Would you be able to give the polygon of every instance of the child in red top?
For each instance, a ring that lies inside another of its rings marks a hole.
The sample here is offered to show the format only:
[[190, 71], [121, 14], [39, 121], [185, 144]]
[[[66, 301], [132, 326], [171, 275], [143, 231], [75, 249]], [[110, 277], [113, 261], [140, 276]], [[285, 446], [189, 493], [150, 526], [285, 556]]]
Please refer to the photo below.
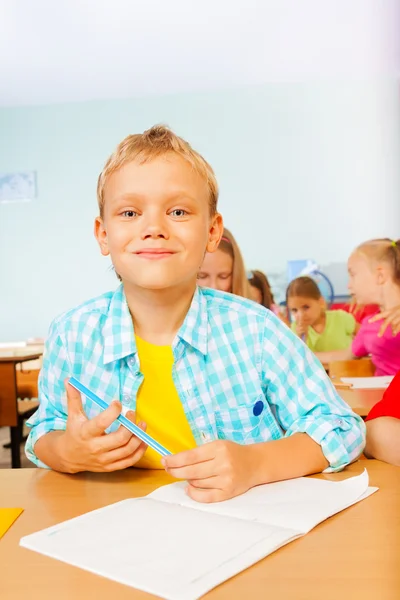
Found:
[[375, 458], [400, 466], [400, 373], [399, 371], [384, 394], [382, 400], [373, 407], [367, 418], [367, 438], [365, 454], [369, 458]]

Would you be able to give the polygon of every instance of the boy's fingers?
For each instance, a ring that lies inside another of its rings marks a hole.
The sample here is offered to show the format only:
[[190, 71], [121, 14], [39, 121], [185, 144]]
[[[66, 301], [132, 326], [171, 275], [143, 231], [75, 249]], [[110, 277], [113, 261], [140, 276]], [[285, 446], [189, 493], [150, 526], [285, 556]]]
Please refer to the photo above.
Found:
[[202, 503], [210, 503], [222, 501], [228, 498], [221, 489], [203, 489], [197, 488], [189, 484], [185, 490], [187, 495], [193, 500]]
[[83, 408], [81, 396], [80, 392], [73, 387], [73, 386], [69, 384], [68, 380], [65, 380], [65, 385], [67, 396], [68, 416], [77, 416], [82, 417], [82, 416], [86, 417], [86, 415]]
[[136, 456], [138, 452], [140, 453], [142, 449], [146, 449], [147, 445], [136, 437], [131, 434], [130, 440], [125, 444], [115, 448], [106, 453], [105, 457], [108, 464], [113, 464], [132, 457], [132, 458]]
[[105, 470], [108, 471], [113, 471], [122, 470], [134, 466], [142, 457], [147, 449], [146, 445], [142, 443], [136, 450], [132, 455], [127, 458], [115, 462], [108, 465]]
[[184, 451], [177, 454], [165, 456], [162, 459], [162, 463], [167, 470], [177, 468], [186, 467], [200, 463], [209, 461], [215, 459], [215, 450], [212, 443], [197, 446], [196, 448]]
[[[192, 465], [178, 467], [170, 467], [165, 469], [169, 474], [178, 479], [182, 479], [190, 481], [195, 487], [215, 487], [215, 480], [217, 476], [217, 472], [215, 470], [215, 461], [212, 460]], [[196, 484], [196, 481], [207, 482], [207, 484], [203, 486], [199, 484]]]
[[[135, 444], [135, 439], [140, 444], [140, 440], [126, 428], [120, 424], [117, 430], [106, 435], [99, 435], [97, 443], [97, 448], [99, 452], [108, 452], [116, 450], [124, 446], [129, 443]], [[146, 424], [141, 422], [138, 425], [144, 432], [146, 428]], [[129, 411], [130, 413], [134, 415], [133, 411]], [[126, 416], [128, 416], [128, 412]]]
[[88, 438], [92, 437], [96, 437], [103, 434], [106, 429], [116, 420], [121, 413], [122, 408], [121, 403], [117, 401], [113, 401], [108, 407], [107, 409], [101, 412], [95, 417], [87, 421], [85, 425], [85, 430], [84, 435]]

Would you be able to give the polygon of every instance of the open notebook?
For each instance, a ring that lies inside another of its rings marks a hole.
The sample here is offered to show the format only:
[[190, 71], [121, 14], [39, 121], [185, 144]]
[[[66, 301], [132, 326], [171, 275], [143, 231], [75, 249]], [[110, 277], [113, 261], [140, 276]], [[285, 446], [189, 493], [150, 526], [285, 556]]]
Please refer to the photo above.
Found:
[[368, 475], [366, 471], [361, 475], [339, 482], [302, 478], [255, 487], [240, 497], [214, 504], [199, 504], [187, 497], [184, 490], [186, 484], [181, 482], [162, 487], [145, 497], [125, 500], [65, 522], [21, 539], [20, 544], [24, 547], [169, 600], [195, 600], [211, 589], [293, 540], [304, 535], [322, 521], [373, 493], [377, 488], [368, 487]]

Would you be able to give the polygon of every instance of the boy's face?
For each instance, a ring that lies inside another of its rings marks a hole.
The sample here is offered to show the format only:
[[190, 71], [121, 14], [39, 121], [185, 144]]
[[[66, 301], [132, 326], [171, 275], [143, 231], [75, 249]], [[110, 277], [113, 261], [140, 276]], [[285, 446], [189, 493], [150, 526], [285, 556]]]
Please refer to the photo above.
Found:
[[221, 215], [210, 216], [208, 187], [206, 183], [185, 160], [176, 155], [169, 154], [141, 164], [135, 161], [127, 163], [109, 177], [104, 190], [104, 207], [103, 218], [97, 217], [95, 224], [95, 233], [103, 255], [110, 255], [115, 269], [125, 285], [155, 290], [194, 284], [206, 251], [213, 252], [218, 246], [223, 229]]

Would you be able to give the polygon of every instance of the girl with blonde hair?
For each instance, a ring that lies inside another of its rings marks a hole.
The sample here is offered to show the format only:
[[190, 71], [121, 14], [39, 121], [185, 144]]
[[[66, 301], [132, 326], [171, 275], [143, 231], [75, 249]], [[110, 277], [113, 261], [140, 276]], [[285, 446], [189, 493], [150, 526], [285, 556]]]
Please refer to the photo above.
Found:
[[217, 252], [206, 253], [202, 266], [198, 274], [198, 282], [200, 286], [231, 293], [248, 299], [252, 299], [250, 287], [248, 280], [242, 255], [238, 245], [232, 233], [225, 227], [223, 233]]
[[[387, 238], [369, 240], [357, 247], [348, 260], [349, 284], [350, 293], [354, 296], [357, 303], [364, 304], [375, 304], [379, 305], [381, 313], [387, 314], [400, 305], [400, 240], [395, 241]], [[316, 355], [323, 362], [329, 362], [335, 360], [345, 360], [370, 355], [375, 368], [375, 375], [395, 375], [400, 369], [400, 333], [393, 335], [391, 328], [387, 328], [381, 336], [378, 335], [381, 327], [380, 321], [374, 322], [370, 316], [363, 320], [350, 348], [346, 350], [334, 352], [322, 352]]]

